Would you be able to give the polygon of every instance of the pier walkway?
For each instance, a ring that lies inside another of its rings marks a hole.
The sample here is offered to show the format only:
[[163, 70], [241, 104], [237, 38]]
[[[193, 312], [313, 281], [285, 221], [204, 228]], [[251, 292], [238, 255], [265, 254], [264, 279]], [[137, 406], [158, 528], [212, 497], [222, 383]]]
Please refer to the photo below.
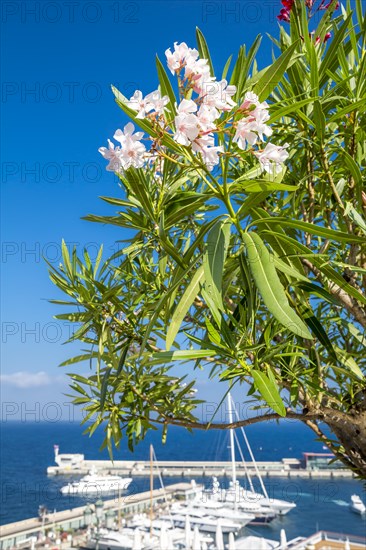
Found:
[[[325, 465], [317, 467], [310, 465], [303, 467], [302, 461], [295, 459], [285, 459], [275, 462], [256, 462], [257, 467], [262, 476], [266, 477], [313, 478], [325, 478], [354, 477], [351, 471], [342, 467], [330, 467]], [[47, 475], [65, 475], [69, 474], [86, 475], [92, 467], [97, 468], [99, 473], [108, 473], [131, 477], [148, 476], [150, 465], [148, 461], [119, 461], [111, 462], [107, 460], [83, 460], [77, 469], [67, 467], [51, 466], [47, 468]], [[209, 476], [223, 477], [231, 475], [232, 467], [231, 462], [173, 461], [159, 461], [159, 469], [163, 476], [191, 478]], [[248, 461], [244, 467], [243, 462], [236, 462], [236, 475], [243, 478], [246, 474], [246, 470], [253, 476], [256, 472], [254, 464]]]

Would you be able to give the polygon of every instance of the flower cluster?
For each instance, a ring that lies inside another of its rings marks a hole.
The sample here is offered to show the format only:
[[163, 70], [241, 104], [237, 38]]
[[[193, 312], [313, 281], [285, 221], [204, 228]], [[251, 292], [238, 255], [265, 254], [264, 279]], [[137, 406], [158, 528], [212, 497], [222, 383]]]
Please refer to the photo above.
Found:
[[119, 128], [114, 135], [114, 139], [120, 143], [122, 147], [116, 146], [108, 139], [109, 148], [101, 147], [99, 150], [103, 157], [110, 161], [106, 168], [108, 171], [120, 172], [121, 169], [126, 170], [132, 166], [136, 168], [141, 168], [144, 164], [144, 157], [146, 150], [144, 144], [139, 141], [143, 136], [143, 132], [138, 132], [134, 133], [134, 126], [132, 123], [128, 123], [124, 128], [123, 133]]
[[[269, 119], [268, 104], [260, 101], [255, 93], [248, 91], [240, 105], [235, 101], [236, 87], [223, 80], [218, 81], [211, 74], [208, 60], [199, 58], [198, 51], [190, 48], [184, 43], [175, 43], [173, 52], [168, 48], [165, 53], [169, 70], [179, 79], [180, 103], [173, 106], [167, 96], [162, 96], [160, 90], [153, 91], [144, 97], [141, 91], [137, 90], [125, 104], [136, 112], [136, 119], [148, 119], [159, 135], [166, 133], [179, 145], [189, 148], [194, 154], [198, 154], [209, 171], [219, 164], [221, 153], [232, 154], [224, 149], [226, 135], [231, 136], [239, 151], [247, 149], [256, 156], [262, 169], [272, 173], [281, 171], [283, 162], [289, 157], [285, 146], [281, 147], [268, 143], [263, 150], [252, 150], [254, 146], [272, 135], [272, 130], [268, 123]], [[141, 141], [143, 132], [134, 132], [134, 125], [130, 123], [125, 126], [124, 131], [117, 130], [113, 138], [121, 144], [117, 147], [108, 139], [109, 147], [102, 147], [98, 150], [109, 162], [107, 170], [120, 172], [130, 167], [141, 168], [146, 163], [151, 162], [151, 155]], [[154, 159], [162, 151], [161, 146], [157, 141], [154, 146]], [[215, 137], [218, 133], [221, 137], [221, 143], [217, 144]]]
[[[281, 0], [283, 7], [280, 12], [277, 18], [280, 21], [290, 22], [290, 14], [296, 0]], [[336, 0], [330, 0], [327, 4], [325, 0], [321, 0], [321, 1], [316, 10], [316, 11], [323, 10], [327, 10], [332, 4]], [[305, 4], [309, 11], [313, 9], [316, 2], [316, 0], [305, 0]], [[328, 40], [330, 36], [328, 32], [324, 41]], [[338, 1], [334, 9], [338, 9], [339, 5]], [[321, 40], [319, 39], [317, 43]]]

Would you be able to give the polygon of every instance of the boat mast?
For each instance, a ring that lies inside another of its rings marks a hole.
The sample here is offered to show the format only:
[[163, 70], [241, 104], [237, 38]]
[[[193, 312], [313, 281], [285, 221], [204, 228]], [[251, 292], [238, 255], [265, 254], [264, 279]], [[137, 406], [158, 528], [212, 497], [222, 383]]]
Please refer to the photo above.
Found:
[[121, 487], [119, 482], [118, 487], [118, 532], [121, 528]]
[[[250, 445], [244, 429], [245, 428], [241, 427], [241, 431], [248, 450], [258, 478], [264, 495], [267, 499], [268, 497], [269, 499], [268, 494], [261, 475], [256, 462]], [[232, 401], [232, 405], [237, 419], [240, 420], [239, 416], [234, 403]], [[250, 478], [248, 477], [249, 482], [252, 489], [252, 484]]]
[[150, 537], [152, 537], [153, 525], [153, 456], [154, 452], [152, 444], [150, 446]]
[[[231, 452], [232, 472], [232, 481], [234, 489], [236, 495], [236, 465], [235, 458], [234, 435], [234, 429], [230, 428], [229, 432], [230, 436], [230, 448]], [[228, 408], [229, 423], [232, 424], [233, 420], [232, 401], [230, 392], [228, 392], [228, 400], [229, 410]], [[235, 498], [235, 503], [236, 501], [236, 497]]]

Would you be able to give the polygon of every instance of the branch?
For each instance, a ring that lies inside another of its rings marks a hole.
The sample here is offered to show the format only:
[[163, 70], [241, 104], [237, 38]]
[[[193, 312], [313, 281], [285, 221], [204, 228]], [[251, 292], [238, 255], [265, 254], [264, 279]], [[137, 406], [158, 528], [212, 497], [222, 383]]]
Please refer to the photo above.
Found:
[[338, 446], [331, 442], [327, 436], [323, 433], [319, 427], [316, 422], [311, 422], [313, 421], [307, 419], [302, 422], [307, 425], [331, 451], [336, 457], [339, 460], [348, 467], [352, 469], [352, 464], [345, 454], [340, 451]]
[[[337, 297], [342, 304], [347, 310], [355, 319], [358, 322], [366, 329], [366, 314], [365, 312], [348, 293], [335, 283], [330, 284], [328, 289], [330, 293]], [[303, 257], [302, 263], [309, 268], [320, 282], [323, 282], [322, 274], [310, 261]]]
[[307, 414], [299, 413], [295, 413], [291, 411], [287, 411], [286, 417], [284, 417], [276, 413], [270, 413], [263, 415], [249, 418], [230, 423], [211, 423], [209, 422], [205, 423], [170, 417], [164, 417], [164, 420], [154, 419], [150, 419], [150, 421], [159, 424], [165, 425], [169, 424], [186, 428], [206, 430], [211, 430], [216, 429], [221, 430], [234, 429], [251, 425], [265, 421], [274, 420], [279, 420], [284, 418], [304, 421], [307, 420], [315, 420], [323, 418], [321, 413], [311, 413]]

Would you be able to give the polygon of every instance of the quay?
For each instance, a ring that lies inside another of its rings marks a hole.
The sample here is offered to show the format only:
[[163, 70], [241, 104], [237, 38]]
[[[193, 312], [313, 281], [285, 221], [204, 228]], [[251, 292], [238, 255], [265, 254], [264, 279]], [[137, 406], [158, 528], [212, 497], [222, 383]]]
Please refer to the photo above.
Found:
[[[312, 478], [351, 478], [355, 475], [349, 470], [340, 466], [329, 466], [327, 461], [314, 460], [309, 457], [304, 461], [297, 459], [284, 459], [274, 462], [248, 462], [244, 465], [241, 461], [236, 463], [236, 477], [244, 477], [248, 474], [254, 476], [257, 468], [262, 477]], [[85, 475], [94, 467], [102, 474], [116, 474], [129, 477], [145, 477], [149, 475], [150, 462], [146, 461], [139, 461], [119, 460], [112, 462], [108, 460], [83, 460], [79, 461], [77, 465], [62, 464], [58, 466], [51, 466], [47, 468], [47, 475], [66, 475], [70, 474]], [[193, 478], [198, 477], [223, 477], [231, 475], [232, 467], [231, 462], [175, 461], [159, 461], [159, 469], [163, 477]]]
[[[12, 548], [31, 547], [30, 541], [33, 537], [37, 539], [48, 531], [77, 532], [86, 528], [87, 524], [86, 517], [86, 510], [90, 511], [90, 507], [84, 506], [58, 512], [50, 512], [46, 520], [41, 521], [39, 517], [27, 519], [20, 521], [0, 526], [0, 550], [6, 550]], [[129, 495], [104, 501], [103, 509], [105, 516], [109, 515], [114, 522], [119, 515], [124, 517], [144, 512], [149, 509], [152, 501], [154, 509], [160, 507], [168, 500], [180, 498], [185, 499], [193, 489], [191, 483], [179, 483], [173, 485], [167, 486], [164, 491], [161, 489], [152, 490], [152, 494], [148, 491]], [[88, 523], [96, 524], [97, 520], [94, 511]], [[67, 548], [73, 547], [72, 541]]]

